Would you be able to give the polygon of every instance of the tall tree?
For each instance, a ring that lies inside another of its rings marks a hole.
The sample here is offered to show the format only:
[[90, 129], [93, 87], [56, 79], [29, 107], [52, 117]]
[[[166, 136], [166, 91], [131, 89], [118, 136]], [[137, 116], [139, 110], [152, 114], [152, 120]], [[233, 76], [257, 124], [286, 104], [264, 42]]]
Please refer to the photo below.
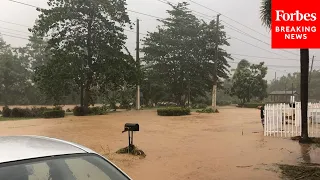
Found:
[[238, 64], [237, 68], [233, 76], [232, 81], [231, 94], [238, 97], [240, 100], [242, 105], [243, 104], [249, 102], [252, 98], [256, 98], [260, 100], [262, 100], [267, 97], [267, 81], [264, 79], [267, 73], [267, 67], [264, 66], [264, 63], [257, 64], [251, 64], [246, 60], [241, 60]]
[[[44, 90], [48, 90], [47, 94], [57, 93], [57, 90], [63, 88], [67, 90], [58, 94], [69, 93], [71, 89], [78, 88], [80, 92], [81, 106], [88, 107], [91, 98], [93, 89], [97, 89], [104, 92], [106, 86], [111, 83], [120, 86], [126, 81], [130, 81], [135, 79], [135, 70], [133, 58], [125, 50], [125, 41], [127, 38], [123, 32], [125, 27], [130, 25], [130, 21], [126, 11], [126, 0], [72, 0], [48, 0], [49, 9], [38, 9], [41, 13], [35, 25], [31, 31], [38, 37], [48, 37], [47, 48], [51, 54], [48, 64], [44, 65], [39, 68], [37, 73], [42, 76], [38, 79], [39, 84]], [[47, 89], [52, 85], [56, 87], [52, 89]], [[50, 73], [56, 73], [54, 76]]]
[[[205, 23], [196, 18], [188, 9], [188, 3], [184, 2], [176, 5], [170, 4], [172, 9], [167, 11], [169, 17], [160, 21], [163, 25], [158, 27], [158, 31], [149, 33], [147, 37], [143, 40], [144, 44], [142, 51], [145, 53], [144, 62], [151, 65], [153, 70], [159, 78], [158, 82], [163, 84], [166, 88], [168, 94], [172, 94], [171, 99], [179, 105], [184, 105], [187, 100], [200, 95], [205, 96], [207, 91], [211, 91], [213, 80], [213, 71], [214, 53], [215, 53], [213, 41], [219, 37], [220, 41], [220, 45], [229, 45], [222, 25], [219, 33], [215, 33], [215, 22]], [[218, 67], [218, 76], [222, 78], [228, 77], [228, 72], [227, 68], [229, 65], [226, 59], [231, 57], [230, 55], [220, 48]]]
[[28, 77], [27, 64], [19, 58], [14, 49], [5, 43], [5, 42], [0, 35], [0, 101], [5, 105], [15, 104], [18, 103], [25, 104], [25, 98], [24, 91], [26, 87], [30, 82], [28, 82]]
[[[308, 135], [308, 95], [309, 65], [309, 49], [300, 49], [300, 69], [301, 73], [300, 84], [301, 91], [300, 95], [301, 103], [301, 121], [302, 127], [301, 138], [300, 142], [302, 143], [311, 141]], [[272, 0], [262, 0], [262, 3], [260, 9], [260, 15], [262, 22], [266, 27], [271, 28], [271, 14], [272, 5], [271, 7]]]

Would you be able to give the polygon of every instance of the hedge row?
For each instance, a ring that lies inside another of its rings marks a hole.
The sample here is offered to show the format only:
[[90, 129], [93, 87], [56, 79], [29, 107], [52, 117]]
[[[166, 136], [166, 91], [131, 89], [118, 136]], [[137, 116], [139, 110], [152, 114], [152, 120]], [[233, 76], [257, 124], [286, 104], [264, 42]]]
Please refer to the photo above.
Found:
[[65, 111], [63, 110], [53, 110], [49, 111], [45, 111], [44, 114], [44, 118], [60, 118], [65, 117]]
[[243, 105], [243, 107], [248, 108], [258, 108], [258, 106], [262, 106], [265, 104], [263, 103], [247, 103]]
[[50, 108], [42, 107], [38, 108], [34, 107], [30, 109], [28, 108], [15, 108], [11, 109], [7, 106], [4, 106], [6, 107], [3, 107], [2, 114], [3, 117], [22, 118], [51, 118], [64, 117], [65, 115], [65, 111], [60, 107]]
[[95, 115], [104, 115], [108, 113], [108, 108], [106, 106], [96, 107], [90, 107], [86, 108], [86, 107], [75, 106], [75, 109], [74, 107], [73, 112], [74, 116], [78, 116]]
[[191, 111], [189, 108], [177, 107], [167, 107], [169, 108], [165, 108], [159, 109], [157, 110], [157, 114], [160, 116], [179, 116], [190, 115]]
[[197, 110], [196, 112], [201, 113], [219, 113], [218, 109], [215, 110], [215, 111], [210, 107], [208, 108], [206, 108], [201, 110]]

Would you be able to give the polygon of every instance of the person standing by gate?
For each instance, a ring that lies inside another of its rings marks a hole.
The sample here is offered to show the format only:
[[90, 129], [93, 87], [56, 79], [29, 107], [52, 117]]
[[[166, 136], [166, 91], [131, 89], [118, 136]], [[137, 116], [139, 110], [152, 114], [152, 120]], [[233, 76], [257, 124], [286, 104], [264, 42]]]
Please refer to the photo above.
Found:
[[261, 106], [260, 107], [260, 112], [261, 122], [264, 129], [264, 105], [263, 105]]

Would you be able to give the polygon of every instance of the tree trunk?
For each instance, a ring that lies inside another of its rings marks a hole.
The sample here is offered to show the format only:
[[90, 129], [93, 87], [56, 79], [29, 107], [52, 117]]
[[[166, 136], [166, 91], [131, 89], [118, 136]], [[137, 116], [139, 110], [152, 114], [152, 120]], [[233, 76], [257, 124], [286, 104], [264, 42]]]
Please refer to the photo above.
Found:
[[87, 26], [88, 32], [87, 37], [86, 41], [87, 39], [87, 65], [85, 69], [86, 69], [86, 77], [84, 91], [84, 107], [89, 107], [90, 89], [90, 88], [92, 81], [93, 74], [91, 70], [92, 66], [92, 59], [93, 55], [92, 48], [92, 28], [94, 15], [90, 15], [90, 18], [88, 22], [88, 28]]
[[80, 106], [83, 107], [84, 105], [84, 94], [83, 90], [84, 92], [83, 84], [81, 84], [80, 91]]
[[300, 143], [306, 143], [310, 142], [310, 139], [308, 135], [308, 86], [309, 66], [309, 49], [300, 49], [300, 65], [301, 65], [300, 69], [301, 69], [300, 85], [301, 92], [300, 90], [301, 110], [301, 123], [302, 127]]

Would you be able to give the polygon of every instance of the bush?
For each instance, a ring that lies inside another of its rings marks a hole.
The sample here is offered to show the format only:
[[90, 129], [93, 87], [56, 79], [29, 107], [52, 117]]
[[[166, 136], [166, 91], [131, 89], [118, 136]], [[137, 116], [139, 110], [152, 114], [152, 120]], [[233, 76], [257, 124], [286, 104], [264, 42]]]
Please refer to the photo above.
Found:
[[20, 117], [18, 118], [23, 117], [33, 117], [33, 114], [31, 110], [27, 108], [26, 109], [18, 108], [13, 108], [11, 112], [11, 116], [9, 117]]
[[247, 103], [243, 105], [243, 107], [248, 108], [258, 108], [258, 106], [262, 106], [265, 104], [263, 103]]
[[76, 106], [73, 110], [73, 112], [74, 116], [78, 116], [95, 115], [102, 115], [107, 114], [108, 110], [107, 106], [95, 107], [90, 107], [88, 108]]
[[48, 110], [50, 111], [45, 111], [43, 114], [45, 119], [46, 118], [58, 118], [65, 117], [65, 111], [63, 110]]
[[64, 109], [60, 106], [53, 106], [55, 107], [51, 110], [62, 110]]
[[230, 101], [218, 101], [217, 104], [219, 106], [227, 106], [232, 104], [232, 102]]
[[65, 110], [67, 111], [65, 112], [72, 112], [69, 108]]
[[106, 114], [106, 109], [105, 111], [104, 107], [90, 107], [89, 110], [89, 114], [94, 115], [102, 115]]
[[190, 115], [190, 111], [191, 112], [189, 108], [177, 107], [169, 107], [167, 108], [159, 109], [157, 110], [157, 114], [160, 116], [179, 116]]
[[219, 113], [219, 112], [216, 108], [215, 112], [211, 107], [207, 108], [201, 110], [197, 110], [198, 113]]
[[89, 114], [89, 109], [85, 107], [75, 106], [73, 110], [74, 117], [75, 116], [84, 116]]
[[10, 117], [11, 115], [11, 110], [8, 106], [4, 106], [2, 112], [2, 116], [5, 117]]
[[44, 107], [36, 108], [38, 107], [35, 107], [31, 108], [32, 117], [44, 117], [44, 112], [49, 110], [51, 110], [45, 107]]
[[208, 105], [207, 104], [203, 104], [199, 103], [201, 104], [193, 104], [192, 107], [194, 109], [203, 109], [208, 107]]

